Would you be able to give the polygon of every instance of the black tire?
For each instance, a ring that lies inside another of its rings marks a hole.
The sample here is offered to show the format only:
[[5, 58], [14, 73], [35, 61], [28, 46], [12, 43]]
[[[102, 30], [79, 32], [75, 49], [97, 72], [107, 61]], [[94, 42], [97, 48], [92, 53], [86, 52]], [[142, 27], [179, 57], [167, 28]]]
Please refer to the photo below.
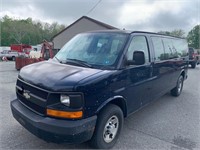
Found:
[[12, 61], [15, 61], [16, 60], [15, 56], [12, 56]]
[[182, 75], [180, 75], [177, 81], [177, 83], [176, 87], [171, 90], [171, 95], [174, 96], [178, 97], [181, 93], [183, 88], [184, 79]]
[[[112, 148], [115, 144], [120, 134], [123, 127], [123, 125], [124, 119], [122, 110], [117, 105], [111, 104], [109, 104], [99, 113], [97, 122], [95, 130], [92, 138], [90, 141], [91, 146], [94, 148], [103, 149], [108, 149]], [[117, 126], [117, 122], [118, 120], [118, 124]], [[116, 123], [112, 123], [115, 122], [116, 120]], [[116, 133], [115, 131], [116, 129]], [[109, 141], [110, 140], [112, 141]]]
[[191, 65], [192, 68], [195, 68], [196, 66], [196, 62], [192, 62]]

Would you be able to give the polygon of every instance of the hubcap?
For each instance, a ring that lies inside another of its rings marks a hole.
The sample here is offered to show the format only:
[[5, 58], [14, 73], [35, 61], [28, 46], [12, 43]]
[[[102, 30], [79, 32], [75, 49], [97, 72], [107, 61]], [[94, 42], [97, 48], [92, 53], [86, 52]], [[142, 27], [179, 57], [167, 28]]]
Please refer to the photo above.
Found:
[[108, 143], [112, 142], [116, 135], [118, 130], [119, 124], [119, 118], [118, 120], [117, 116], [112, 116], [107, 122], [104, 128], [103, 137], [104, 141], [107, 143]]
[[180, 79], [178, 85], [178, 93], [180, 93], [182, 88], [182, 79]]

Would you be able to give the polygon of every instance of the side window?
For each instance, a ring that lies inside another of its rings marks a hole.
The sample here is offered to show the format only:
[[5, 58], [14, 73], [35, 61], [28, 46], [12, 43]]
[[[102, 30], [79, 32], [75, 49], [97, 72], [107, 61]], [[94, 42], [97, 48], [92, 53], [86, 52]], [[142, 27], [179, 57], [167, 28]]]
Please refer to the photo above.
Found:
[[161, 37], [151, 37], [153, 44], [155, 55], [155, 59], [156, 61], [163, 60], [164, 60], [164, 56], [165, 58], [164, 54], [165, 56], [164, 49]]
[[128, 49], [127, 54], [127, 60], [132, 60], [133, 58], [133, 52], [136, 51], [143, 51], [145, 55], [145, 62], [149, 62], [149, 54], [147, 42], [146, 38], [143, 36], [135, 36], [133, 37]]
[[173, 41], [173, 44], [176, 49], [176, 53], [177, 57], [182, 57], [187, 56], [188, 52], [188, 45], [186, 40], [184, 39], [177, 39]]
[[175, 47], [172, 42], [173, 40], [169, 38], [163, 38], [163, 40], [165, 51], [165, 59], [171, 59], [177, 57], [176, 51], [177, 51]]
[[4, 54], [8, 54], [9, 51], [4, 50], [3, 53]]

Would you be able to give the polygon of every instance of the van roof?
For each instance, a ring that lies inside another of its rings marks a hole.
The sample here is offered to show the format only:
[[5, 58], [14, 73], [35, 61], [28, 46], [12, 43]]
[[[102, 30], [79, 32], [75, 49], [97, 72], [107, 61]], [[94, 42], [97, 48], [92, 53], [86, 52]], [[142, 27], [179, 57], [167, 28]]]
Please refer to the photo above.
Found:
[[97, 30], [93, 31], [89, 31], [85, 33], [97, 33], [101, 32], [112, 33], [122, 33], [127, 34], [138, 33], [149, 34], [154, 35], [158, 35], [167, 37], [171, 37], [185, 39], [185, 38], [175, 36], [167, 35], [159, 33], [152, 32], [142, 31], [137, 31], [123, 30]]

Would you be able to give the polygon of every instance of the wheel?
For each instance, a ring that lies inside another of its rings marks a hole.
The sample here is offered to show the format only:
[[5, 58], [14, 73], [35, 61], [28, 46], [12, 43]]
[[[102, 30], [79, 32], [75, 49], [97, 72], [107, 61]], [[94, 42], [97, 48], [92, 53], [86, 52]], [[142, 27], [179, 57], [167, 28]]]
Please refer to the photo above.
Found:
[[195, 68], [196, 66], [196, 62], [192, 62], [191, 65], [192, 68]]
[[90, 143], [93, 148], [106, 149], [112, 148], [116, 142], [121, 132], [123, 125], [123, 123], [124, 119], [122, 110], [116, 105], [112, 104], [108, 104], [100, 113], [98, 116], [97, 124], [92, 138], [90, 142]]
[[15, 61], [15, 56], [12, 56], [12, 60]]
[[182, 92], [184, 79], [182, 75], [178, 78], [178, 79], [176, 87], [171, 90], [171, 94], [172, 96], [176, 96], [176, 97], [180, 95], [181, 93]]

